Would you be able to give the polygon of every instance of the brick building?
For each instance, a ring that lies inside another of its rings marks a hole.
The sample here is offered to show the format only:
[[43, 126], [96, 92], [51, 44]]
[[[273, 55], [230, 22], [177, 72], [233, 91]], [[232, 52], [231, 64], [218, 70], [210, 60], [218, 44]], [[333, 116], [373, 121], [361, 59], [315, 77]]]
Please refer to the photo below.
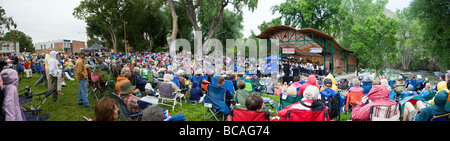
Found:
[[85, 43], [84, 41], [80, 41], [63, 39], [62, 40], [58, 40], [45, 42], [40, 42], [35, 44], [35, 53], [39, 54], [42, 53], [47, 53], [48, 49], [51, 48], [56, 51], [62, 51], [68, 54], [72, 54], [75, 52], [79, 52], [80, 50], [85, 48]]

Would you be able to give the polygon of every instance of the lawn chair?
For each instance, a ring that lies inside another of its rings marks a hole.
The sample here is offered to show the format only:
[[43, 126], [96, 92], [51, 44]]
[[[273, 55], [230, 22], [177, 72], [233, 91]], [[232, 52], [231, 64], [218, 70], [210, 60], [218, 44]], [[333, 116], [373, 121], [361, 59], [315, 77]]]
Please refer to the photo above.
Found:
[[[158, 85], [159, 94], [158, 99], [162, 99], [162, 102], [158, 104], [169, 106], [173, 107], [172, 108], [173, 111], [176, 104], [180, 104], [181, 107], [182, 105], [181, 97], [177, 94], [181, 95], [181, 93], [177, 93], [173, 91], [172, 85], [171, 83], [163, 82], [159, 82]], [[164, 103], [167, 101], [170, 101], [168, 100], [173, 101], [173, 103], [172, 105]], [[179, 99], [179, 101], [176, 100]]]
[[[208, 91], [204, 99], [203, 104], [205, 108], [204, 114], [204, 118], [207, 119], [214, 117], [218, 122], [218, 119], [216, 115], [220, 113], [221, 112], [223, 116], [222, 119], [223, 120], [225, 119], [225, 115], [228, 115], [229, 113], [229, 107], [226, 105], [225, 100], [226, 89], [224, 87], [216, 85], [217, 86], [208, 85]], [[208, 115], [207, 113], [208, 111]]]
[[[97, 101], [101, 99], [105, 96], [104, 92], [106, 92], [102, 89], [104, 89], [101, 85], [100, 86], [99, 75], [92, 73], [91, 74], [91, 81], [92, 81], [90, 85], [91, 85], [92, 89], [92, 93], [94, 97], [95, 97]], [[100, 96], [102, 97], [100, 98], [99, 98]], [[104, 95], [102, 96], [100, 95]]]
[[141, 109], [143, 110], [149, 106], [156, 105], [158, 104], [158, 98], [153, 96], [147, 96], [145, 97], [144, 97], [140, 100], [138, 100], [138, 104], [140, 108]]
[[300, 103], [302, 107], [297, 109], [289, 110], [287, 111], [286, 116], [287, 117], [282, 117], [281, 116], [280, 121], [330, 121], [327, 110], [325, 108], [326, 106], [324, 105], [319, 107], [315, 107], [313, 110], [312, 106], [307, 105], [301, 101], [299, 101], [299, 105]]
[[349, 105], [353, 107], [353, 105], [355, 105], [357, 101], [361, 101], [362, 97], [364, 96], [363, 92], [356, 93], [349, 91], [347, 97], [346, 106], [345, 111], [348, 112], [348, 109]]
[[232, 109], [228, 118], [228, 121], [269, 121], [270, 119], [270, 114], [268, 111], [264, 112], [251, 111], [247, 110], [237, 109]]
[[300, 102], [303, 96], [304, 95], [300, 94], [299, 95], [295, 97], [291, 96], [288, 96], [283, 93], [281, 93], [280, 98], [280, 103], [277, 108], [277, 111], [280, 111], [286, 107], [294, 103], [299, 102]]
[[234, 97], [235, 93], [234, 86], [232, 81], [228, 80], [225, 80], [225, 82], [224, 87], [228, 89], [232, 94]]
[[448, 121], [450, 118], [450, 113], [445, 113], [447, 114], [437, 115], [433, 115], [433, 117], [429, 120], [432, 121]]
[[115, 94], [110, 94], [110, 98], [115, 99], [118, 104], [117, 106], [120, 112], [119, 119], [124, 118], [129, 121], [133, 119], [134, 118], [139, 119], [139, 118], [142, 114], [142, 112], [136, 114], [130, 115], [128, 110], [126, 106], [121, 97]]
[[[44, 121], [48, 119], [50, 119], [50, 113], [41, 114], [42, 108], [41, 108], [51, 94], [56, 91], [56, 88], [53, 89], [49, 91], [44, 92], [39, 94], [33, 95], [31, 91], [31, 88], [28, 87], [23, 90], [19, 91], [19, 93], [26, 91], [23, 95], [19, 94], [19, 99], [22, 105], [22, 108], [27, 121]], [[40, 101], [40, 105], [35, 108], [35, 107], [32, 100], [33, 100], [33, 96], [38, 96], [38, 100]], [[43, 98], [40, 96], [44, 96]], [[27, 104], [30, 103], [29, 105]]]
[[249, 92], [253, 91], [253, 87], [251, 83], [246, 82], [245, 85], [245, 90], [249, 91]]
[[245, 106], [246, 99], [252, 95], [252, 93], [248, 91], [244, 90], [237, 90], [235, 94], [235, 102], [236, 106], [240, 107], [244, 107], [241, 109], [246, 109]]
[[375, 105], [370, 107], [370, 120], [373, 121], [399, 121], [400, 119], [400, 107], [398, 103], [389, 106]]

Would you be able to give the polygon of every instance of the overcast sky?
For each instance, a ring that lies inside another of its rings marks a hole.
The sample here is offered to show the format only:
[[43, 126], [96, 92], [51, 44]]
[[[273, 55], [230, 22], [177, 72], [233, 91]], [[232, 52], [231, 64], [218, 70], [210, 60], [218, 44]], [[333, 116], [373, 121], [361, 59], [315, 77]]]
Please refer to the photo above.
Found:
[[[32, 37], [34, 43], [62, 39], [66, 39], [83, 41], [87, 41], [86, 28], [86, 23], [83, 21], [75, 19], [72, 14], [75, 7], [78, 6], [81, 0], [0, 0], [0, 4], [5, 10], [7, 16], [11, 16], [16, 23], [17, 21], [17, 29]], [[244, 37], [248, 37], [251, 33], [251, 29], [257, 34], [259, 34], [258, 25], [265, 21], [267, 22], [274, 18], [279, 17], [279, 14], [272, 15], [270, 8], [272, 6], [283, 2], [286, 0], [259, 0], [258, 7], [255, 11], [251, 12], [245, 8], [243, 9], [244, 15], [244, 29], [243, 31]], [[412, 0], [390, 0], [386, 7], [394, 12], [398, 9], [402, 9], [408, 6]]]

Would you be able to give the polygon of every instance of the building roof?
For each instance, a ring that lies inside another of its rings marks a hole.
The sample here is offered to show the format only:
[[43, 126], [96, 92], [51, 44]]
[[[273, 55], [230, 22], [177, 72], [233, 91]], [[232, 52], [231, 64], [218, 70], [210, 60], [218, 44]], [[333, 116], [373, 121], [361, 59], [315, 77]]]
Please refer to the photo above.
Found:
[[[277, 26], [273, 26], [263, 31], [260, 35], [254, 37], [256, 37], [262, 39], [269, 39], [271, 38], [270, 35], [275, 32], [279, 30], [283, 30], [286, 29], [290, 30], [294, 30], [300, 33], [313, 33], [329, 39], [333, 41], [334, 42], [333, 47], [337, 47], [351, 53], [353, 53], [354, 52], [350, 50], [341, 46], [335, 39], [335, 38], [321, 31], [311, 28], [297, 29], [289, 26], [283, 25], [275, 25]], [[314, 43], [309, 42], [310, 44], [310, 46], [314, 46], [318, 45], [323, 48], [323, 45], [320, 43], [312, 42]], [[310, 36], [309, 36], [309, 38], [314, 38]]]

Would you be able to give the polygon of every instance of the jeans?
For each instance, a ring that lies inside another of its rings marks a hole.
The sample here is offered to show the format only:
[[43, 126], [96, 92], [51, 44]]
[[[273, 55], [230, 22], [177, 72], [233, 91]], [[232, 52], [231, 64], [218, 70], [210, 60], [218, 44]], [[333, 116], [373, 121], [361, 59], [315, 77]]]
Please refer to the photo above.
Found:
[[86, 79], [83, 79], [78, 82], [79, 85], [78, 90], [78, 102], [79, 104], [84, 103], [84, 106], [89, 106], [88, 95], [88, 91], [86, 81]]

